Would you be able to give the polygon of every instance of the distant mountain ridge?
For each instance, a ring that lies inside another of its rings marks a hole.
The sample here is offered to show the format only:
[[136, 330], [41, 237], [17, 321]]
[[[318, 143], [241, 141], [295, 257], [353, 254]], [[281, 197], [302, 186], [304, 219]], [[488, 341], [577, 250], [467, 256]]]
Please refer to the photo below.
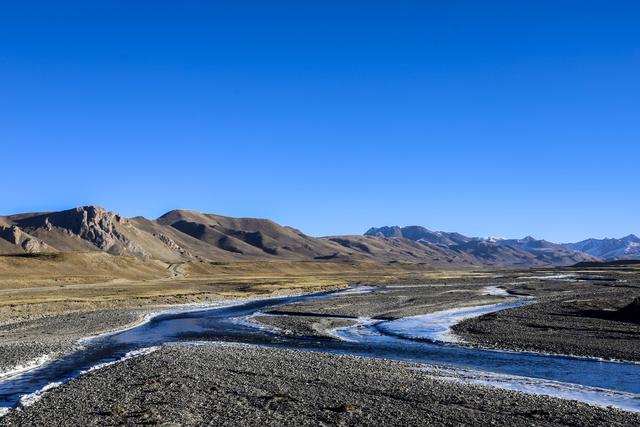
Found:
[[640, 238], [633, 234], [620, 238], [588, 239], [580, 242], [563, 244], [563, 246], [570, 249], [587, 253], [605, 260], [619, 260], [640, 259]]
[[400, 238], [409, 239], [424, 244], [433, 244], [453, 250], [471, 254], [488, 262], [499, 260], [516, 266], [520, 261], [532, 264], [570, 265], [580, 262], [598, 261], [599, 257], [544, 240], [539, 240], [529, 236], [522, 239], [484, 238], [465, 236], [459, 233], [433, 231], [421, 226], [386, 226], [382, 227], [369, 229], [364, 235], [391, 238]]
[[268, 219], [236, 218], [187, 210], [173, 210], [154, 220], [141, 217], [127, 218], [98, 206], [84, 206], [55, 212], [27, 213], [0, 217], [0, 254], [12, 254], [62, 252], [86, 252], [97, 251], [173, 263], [190, 261], [199, 262], [262, 261], [400, 262], [422, 264], [438, 268], [481, 267], [519, 267], [572, 265], [576, 263], [602, 261], [602, 257], [561, 245], [528, 237], [524, 239], [485, 239], [454, 233], [437, 232], [418, 226], [373, 228], [363, 235], [312, 237], [294, 228], [281, 225]]

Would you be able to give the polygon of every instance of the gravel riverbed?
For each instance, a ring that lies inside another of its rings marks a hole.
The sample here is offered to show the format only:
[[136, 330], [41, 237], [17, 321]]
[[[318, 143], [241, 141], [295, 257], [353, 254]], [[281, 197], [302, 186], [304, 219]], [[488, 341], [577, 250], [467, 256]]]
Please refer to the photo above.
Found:
[[45, 358], [56, 358], [79, 347], [78, 341], [82, 338], [126, 327], [141, 322], [151, 309], [121, 309], [119, 310], [104, 310], [56, 315], [0, 325], [0, 374], [36, 362]]
[[416, 426], [501, 425], [520, 426], [543, 425], [581, 425], [635, 426], [640, 424], [640, 414], [590, 406], [577, 402], [438, 380], [438, 373], [417, 370], [415, 364], [346, 356], [228, 344], [209, 344], [192, 346], [166, 346], [153, 353], [94, 371], [50, 391], [33, 405], [11, 412], [0, 420], [2, 426], [58, 426], [163, 425], [167, 426], [234, 425], [254, 426], [285, 425], [389, 425]]

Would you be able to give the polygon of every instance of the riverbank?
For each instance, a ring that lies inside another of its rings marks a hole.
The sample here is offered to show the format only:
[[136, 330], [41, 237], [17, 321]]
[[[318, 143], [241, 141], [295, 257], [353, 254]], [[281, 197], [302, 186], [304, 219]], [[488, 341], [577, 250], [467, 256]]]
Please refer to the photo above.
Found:
[[590, 292], [568, 292], [562, 295], [543, 298], [533, 304], [465, 320], [453, 327], [453, 332], [469, 343], [492, 348], [594, 357], [616, 360], [640, 361], [640, 317], [623, 321], [615, 319], [615, 313], [640, 296], [640, 286], [630, 286], [594, 289]]
[[520, 307], [465, 320], [453, 327], [453, 332], [468, 344], [506, 350], [527, 351], [620, 360], [640, 361], [640, 318], [619, 317], [615, 314], [640, 296], [640, 273], [633, 271], [620, 271], [516, 272], [487, 277], [461, 278], [413, 284], [393, 284], [378, 292], [337, 295], [322, 301], [306, 301], [266, 310], [275, 317], [257, 319], [295, 335], [303, 335], [310, 330], [321, 331], [319, 335], [331, 337], [331, 321], [340, 318], [350, 319], [367, 318], [382, 320], [391, 320], [472, 306], [511, 302], [523, 297], [531, 297], [533, 303]]
[[8, 323], [0, 326], [0, 378], [13, 371], [19, 371], [59, 357], [79, 347], [78, 343], [82, 338], [128, 327], [139, 323], [153, 310], [149, 308], [133, 310], [104, 310], [49, 316], [31, 320]]
[[[331, 330], [372, 319], [389, 320], [464, 307], [511, 302], [525, 295], [535, 297], [537, 303], [530, 306], [549, 307], [585, 302], [580, 312], [546, 316], [555, 326], [571, 320], [566, 329], [558, 328], [560, 340], [563, 334], [570, 336], [583, 327], [585, 320], [613, 321], [611, 303], [616, 300], [619, 306], [626, 299], [633, 299], [637, 291], [636, 275], [619, 275], [567, 274], [531, 272], [516, 272], [507, 274], [423, 278], [419, 281], [397, 279], [383, 287], [363, 287], [332, 295], [320, 300], [308, 299], [264, 309], [251, 315], [250, 321], [260, 322], [267, 328], [277, 328], [287, 334], [322, 340], [338, 339]], [[83, 311], [36, 318], [26, 321], [8, 323], [0, 328], [0, 355], [5, 367], [23, 366], [29, 362], [42, 362], [41, 355], [45, 354], [52, 358], [69, 351], [76, 345], [78, 338], [124, 327], [139, 322], [152, 311], [172, 309], [185, 306], [161, 306], [144, 305], [138, 308]], [[607, 342], [592, 341], [588, 356], [596, 356], [608, 346], [618, 350], [628, 348], [633, 349], [639, 336], [632, 331], [622, 338], [613, 338]], [[519, 336], [515, 327], [496, 331], [504, 336], [513, 337], [513, 341], [494, 345], [499, 348], [518, 349], [528, 340], [527, 335]], [[531, 327], [514, 308], [504, 313], [515, 312], [513, 319], [516, 326]], [[292, 287], [287, 289], [274, 288], [268, 296], [296, 293], [297, 288]], [[463, 337], [470, 342], [483, 334], [468, 334]], [[625, 328], [626, 322], [615, 321], [618, 328]], [[478, 345], [491, 347], [491, 343], [474, 342]], [[594, 317], [594, 313], [610, 313], [605, 316]], [[491, 320], [490, 315], [478, 319]], [[526, 376], [526, 371], [517, 374]]]
[[437, 280], [469, 276], [482, 277], [490, 273], [434, 271], [424, 266], [396, 264], [309, 262], [199, 262], [176, 264], [96, 253], [67, 253], [25, 257], [0, 256], [0, 375], [34, 366], [59, 357], [77, 348], [77, 341], [81, 338], [124, 328], [141, 321], [150, 313], [192, 305], [207, 305], [219, 302], [307, 293], [344, 288], [353, 283], [387, 283], [401, 281]]
[[12, 411], [0, 421], [2, 426], [123, 425], [145, 424], [193, 426], [207, 424], [248, 425], [472, 425], [507, 424], [515, 426], [546, 425], [601, 425], [630, 426], [640, 424], [640, 414], [595, 407], [570, 401], [438, 380], [438, 372], [417, 370], [415, 364], [299, 351], [226, 344], [222, 345], [174, 346], [164, 347], [158, 351], [92, 372], [50, 391], [40, 400], [28, 407]]
[[[485, 347], [630, 360], [640, 360], [640, 324], [609, 319], [598, 314], [611, 312], [640, 295], [639, 274], [632, 272], [601, 271], [559, 274], [551, 272], [516, 272], [490, 275], [486, 273], [472, 275], [467, 271], [456, 277], [450, 273], [433, 273], [433, 277], [420, 279], [384, 276], [384, 281], [391, 281], [384, 291], [372, 293], [360, 292], [340, 294], [323, 301], [307, 301], [268, 310], [267, 316], [255, 316], [252, 320], [292, 335], [330, 339], [335, 338], [332, 329], [357, 323], [363, 318], [394, 319], [462, 307], [512, 301], [523, 295], [535, 296], [537, 303], [518, 308], [467, 320], [454, 327], [455, 333], [469, 343]], [[60, 356], [74, 349], [81, 338], [126, 327], [141, 321], [149, 314], [185, 304], [151, 304], [148, 299], [143, 303], [125, 298], [117, 303], [126, 306], [104, 309], [80, 310], [73, 306], [64, 306], [71, 312], [45, 315], [40, 313], [25, 320], [5, 320], [0, 327], [0, 374], [28, 367]], [[210, 283], [209, 287], [218, 293], [199, 298], [194, 302], [209, 304], [219, 301], [256, 297], [256, 292], [266, 289], [265, 278], [251, 286], [238, 282]], [[278, 279], [291, 284], [287, 287], [277, 285], [263, 296], [285, 295], [341, 287], [326, 277], [313, 285], [313, 275], [297, 277], [286, 275]], [[273, 272], [270, 280], [274, 280], [281, 272]]]
[[353, 283], [390, 283], [400, 281], [414, 282], [424, 280], [434, 280], [468, 276], [481, 277], [491, 273], [464, 271], [451, 272], [436, 271], [424, 265], [396, 263], [284, 262], [193, 262], [177, 264], [97, 253], [66, 253], [26, 257], [0, 256], [0, 325], [62, 314], [115, 309], [138, 309], [151, 306], [206, 303], [223, 299], [262, 297], [344, 288]]

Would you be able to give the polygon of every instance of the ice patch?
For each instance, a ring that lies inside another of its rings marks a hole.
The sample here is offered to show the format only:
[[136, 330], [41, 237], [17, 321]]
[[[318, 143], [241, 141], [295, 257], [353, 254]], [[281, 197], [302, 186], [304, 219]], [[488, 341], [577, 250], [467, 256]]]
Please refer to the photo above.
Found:
[[[517, 391], [530, 394], [545, 395], [570, 400], [575, 400], [602, 407], [613, 406], [627, 411], [640, 412], [640, 394], [621, 392], [599, 388], [548, 380], [501, 374], [465, 369], [453, 369], [426, 367], [419, 370], [432, 371], [437, 374], [433, 378], [456, 382], [476, 384], [486, 386]], [[440, 373], [445, 374], [440, 377]]]
[[50, 355], [42, 355], [28, 362], [21, 364], [19, 364], [8, 370], [0, 373], [0, 380], [3, 380], [9, 377], [15, 376], [39, 367], [52, 359]]
[[348, 289], [336, 292], [335, 295], [337, 296], [348, 295], [363, 294], [370, 293], [375, 291], [380, 288], [370, 286], [359, 286], [355, 287], [349, 288]]
[[354, 320], [358, 323], [354, 325], [336, 328], [328, 331], [329, 334], [342, 341], [356, 341], [356, 339], [350, 337], [355, 334], [359, 337], [375, 335], [368, 326], [381, 322], [380, 320], [369, 318], [371, 317], [359, 317], [355, 319], [351, 318], [344, 318], [350, 320]]
[[574, 279], [579, 276], [572, 274], [556, 274], [554, 275], [522, 276], [517, 277], [517, 279], [522, 280], [536, 279], [541, 280], [570, 280]]
[[[160, 348], [159, 346], [155, 346], [136, 350], [129, 352], [124, 356], [117, 360], [100, 364], [92, 367], [84, 371], [80, 372], [78, 376], [121, 362], [125, 360], [152, 353]], [[26, 407], [33, 404], [39, 400], [49, 391], [63, 384], [65, 382], [53, 382], [38, 390], [32, 393], [23, 395], [18, 402], [19, 406], [17, 407]], [[13, 408], [4, 407], [0, 407], [0, 417], [5, 415]]]
[[278, 334], [281, 333], [286, 334], [289, 332], [287, 330], [270, 325], [265, 324], [254, 318], [259, 316], [266, 317], [286, 317], [286, 315], [274, 314], [258, 311], [254, 313], [246, 316], [233, 318], [230, 320], [234, 323], [255, 328], [272, 333]]
[[55, 388], [61, 385], [61, 382], [55, 382], [47, 385], [41, 389], [31, 394], [27, 394], [21, 397], [19, 402], [22, 407], [30, 406], [36, 402], [41, 399], [46, 392]]
[[84, 371], [80, 372], [79, 376], [87, 373], [92, 372], [99, 369], [122, 362], [126, 360], [145, 355], [150, 354], [160, 349], [160, 346], [155, 346], [134, 350], [127, 353], [121, 358], [117, 360], [109, 362], [102, 363], [94, 366]]
[[483, 287], [482, 294], [484, 295], [497, 296], [502, 296], [506, 297], [513, 296], [507, 292], [509, 291], [497, 286], [488, 286], [484, 288]]
[[522, 300], [514, 302], [452, 309], [423, 315], [402, 318], [397, 320], [381, 322], [376, 327], [384, 333], [410, 339], [424, 339], [435, 342], [458, 343], [463, 342], [460, 338], [453, 334], [450, 327], [466, 319], [476, 317], [510, 308], [515, 308], [522, 305], [526, 302]]
[[413, 284], [409, 285], [387, 285], [383, 288], [390, 289], [412, 288], [426, 287], [428, 288], [435, 287], [449, 287], [452, 285], [446, 284]]

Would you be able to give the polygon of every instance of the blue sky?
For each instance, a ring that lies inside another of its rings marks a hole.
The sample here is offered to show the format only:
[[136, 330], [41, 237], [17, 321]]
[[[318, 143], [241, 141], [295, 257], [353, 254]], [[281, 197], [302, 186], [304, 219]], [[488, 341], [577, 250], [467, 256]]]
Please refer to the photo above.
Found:
[[418, 1], [226, 2], [174, 1], [22, 2], [0, 6], [0, 144], [4, 182], [0, 214], [61, 209], [84, 204], [99, 204], [128, 216], [156, 217], [176, 207], [237, 216], [268, 217], [314, 235], [361, 233], [371, 226], [415, 224], [472, 235], [520, 237], [528, 234], [558, 241], [639, 233], [640, 87], [640, 6], [634, 1], [438, 2]]

